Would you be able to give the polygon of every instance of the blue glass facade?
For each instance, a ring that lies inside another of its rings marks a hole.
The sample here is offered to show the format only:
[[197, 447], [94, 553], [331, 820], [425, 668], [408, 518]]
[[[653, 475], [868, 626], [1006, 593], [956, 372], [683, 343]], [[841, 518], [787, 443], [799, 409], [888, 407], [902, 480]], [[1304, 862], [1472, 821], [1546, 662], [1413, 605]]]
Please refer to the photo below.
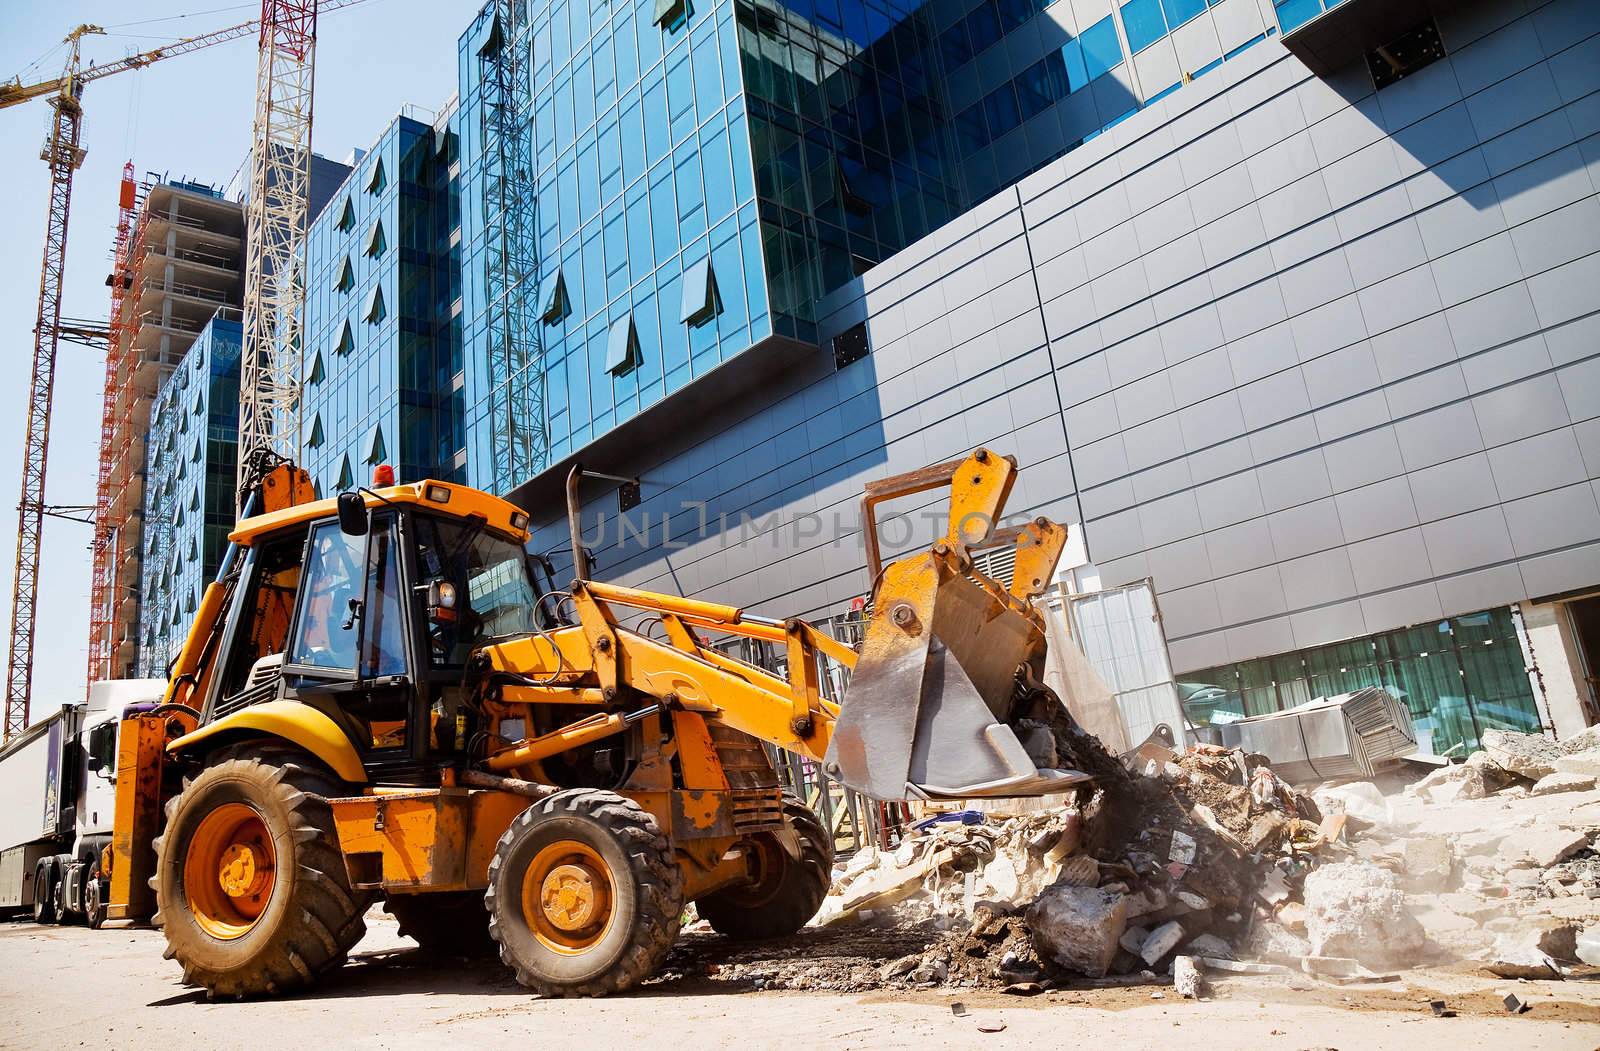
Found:
[[454, 133], [448, 120], [432, 125], [401, 115], [389, 126], [336, 191], [309, 231], [301, 442], [302, 461], [322, 493], [330, 493], [367, 480], [378, 462], [394, 465], [402, 478], [460, 478], [463, 463], [461, 353], [458, 301], [460, 295], [459, 220]]
[[[538, 290], [523, 290], [536, 301], [551, 461], [574, 451], [775, 330], [764, 281], [747, 118], [740, 90], [732, 0], [709, 3], [658, 24], [655, 0], [600, 6], [572, 0], [541, 5], [530, 14], [535, 178]], [[466, 382], [469, 479], [480, 486], [503, 491], [522, 479], [495, 477], [494, 414], [505, 403], [506, 365], [490, 356], [490, 268], [496, 260], [485, 198], [495, 190], [485, 171], [490, 146], [486, 43], [497, 25], [491, 7], [461, 39], [460, 115], [463, 161], [463, 309], [469, 358]], [[710, 315], [686, 324], [684, 307], [707, 289], [685, 289], [685, 274], [702, 276], [708, 259], [716, 304]], [[608, 362], [612, 342], [639, 350]]]
[[144, 562], [138, 675], [161, 676], [182, 643], [206, 583], [215, 576], [233, 524], [242, 327], [234, 310], [213, 317], [159, 389], [151, 411], [144, 510]]
[[[486, 6], [458, 42], [461, 152], [463, 407], [467, 478], [501, 493], [585, 447], [725, 362], [773, 337], [816, 342], [815, 301], [988, 197], [1277, 31], [1255, 0], [1056, 0], [788, 0], [723, 0], [698, 4], [650, 0], [595, 6], [576, 0], [499, 1]], [[502, 124], [506, 48], [516, 49], [517, 81], [528, 85], [520, 131], [529, 167], [518, 226], [496, 213], [508, 187]], [[535, 413], [544, 423], [541, 458], [506, 456]], [[500, 331], [510, 310], [520, 310], [521, 344]], [[503, 242], [512, 228], [524, 256], [512, 265]]]

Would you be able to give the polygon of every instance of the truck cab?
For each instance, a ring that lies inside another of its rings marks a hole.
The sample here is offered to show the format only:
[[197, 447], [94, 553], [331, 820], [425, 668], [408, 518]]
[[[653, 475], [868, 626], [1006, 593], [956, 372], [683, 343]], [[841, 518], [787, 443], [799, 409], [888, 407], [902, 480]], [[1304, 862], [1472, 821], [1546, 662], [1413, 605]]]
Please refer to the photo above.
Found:
[[122, 678], [90, 684], [90, 697], [80, 708], [77, 731], [64, 741], [62, 789], [66, 795], [58, 853], [39, 858], [34, 867], [35, 918], [62, 923], [85, 922], [97, 929], [105, 921], [110, 889], [106, 864], [117, 802], [117, 738], [127, 717], [159, 705], [167, 683], [159, 678]]

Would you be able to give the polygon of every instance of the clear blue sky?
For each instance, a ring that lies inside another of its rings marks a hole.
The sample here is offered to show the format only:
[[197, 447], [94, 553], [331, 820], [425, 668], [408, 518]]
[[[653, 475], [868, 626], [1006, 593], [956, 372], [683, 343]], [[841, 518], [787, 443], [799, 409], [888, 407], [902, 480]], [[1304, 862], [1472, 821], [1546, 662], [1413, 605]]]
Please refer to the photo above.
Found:
[[[250, 137], [256, 66], [254, 39], [244, 39], [92, 83], [86, 88], [83, 140], [88, 156], [75, 181], [63, 306], [66, 316], [104, 319], [109, 306], [105, 280], [115, 233], [117, 190], [123, 163], [131, 158], [140, 176], [150, 171], [225, 185], [244, 159]], [[371, 0], [327, 15], [319, 28], [313, 147], [339, 161], [374, 140], [406, 102], [437, 111], [456, 91], [456, 42], [481, 0]], [[51, 116], [43, 99], [0, 111], [0, 347], [0, 538], [0, 633], [9, 628], [20, 461], [48, 186], [47, 170], [37, 156]], [[84, 22], [105, 26], [110, 35], [85, 38], [85, 57], [101, 63], [175, 39], [250, 20], [260, 5], [207, 4], [205, 0], [150, 0], [135, 4], [71, 1], [60, 4], [8, 4], [0, 19], [0, 80], [22, 72], [26, 82], [57, 74], [64, 49], [52, 51], [69, 29]], [[41, 571], [33, 704], [34, 717], [83, 696], [87, 642], [90, 526], [47, 519]], [[59, 353], [46, 502], [90, 505], [94, 499], [103, 376], [101, 353], [65, 343]]]

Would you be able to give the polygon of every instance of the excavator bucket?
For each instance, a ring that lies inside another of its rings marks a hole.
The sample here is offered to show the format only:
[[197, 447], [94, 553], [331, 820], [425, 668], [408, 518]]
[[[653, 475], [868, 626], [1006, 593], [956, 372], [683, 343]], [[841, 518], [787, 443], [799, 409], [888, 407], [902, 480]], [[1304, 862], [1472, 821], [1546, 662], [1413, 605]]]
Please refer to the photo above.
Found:
[[[864, 502], [866, 526], [875, 535], [874, 507], [885, 500], [951, 484], [951, 532], [927, 551], [892, 562], [879, 573], [875, 543], [868, 541], [869, 566], [878, 580], [871, 617], [827, 753], [828, 770], [846, 784], [880, 800], [1032, 796], [1061, 791], [1091, 779], [1087, 773], [1058, 767], [1051, 724], [1015, 714], [1036, 713], [1044, 687], [1038, 682], [1046, 647], [1042, 618], [1029, 601], [1044, 590], [1065, 543], [1065, 529], [1043, 519], [999, 533], [994, 528], [1015, 477], [1015, 462], [981, 448], [965, 460], [873, 484]], [[1009, 589], [973, 569], [970, 550], [1011, 541], [1017, 548], [1015, 576]]]

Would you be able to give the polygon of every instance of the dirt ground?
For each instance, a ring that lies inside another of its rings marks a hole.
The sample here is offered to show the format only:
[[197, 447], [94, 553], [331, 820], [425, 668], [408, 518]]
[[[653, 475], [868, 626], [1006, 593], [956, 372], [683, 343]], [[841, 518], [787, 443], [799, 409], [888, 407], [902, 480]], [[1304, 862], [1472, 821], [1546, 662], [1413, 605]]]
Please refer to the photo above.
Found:
[[[1347, 988], [1258, 976], [1218, 982], [1208, 1002], [1183, 1002], [1161, 985], [1062, 990], [1027, 999], [974, 990], [857, 994], [778, 988], [749, 974], [752, 962], [778, 974], [785, 953], [834, 953], [853, 966], [867, 966], [907, 950], [898, 939], [844, 938], [809, 931], [787, 947], [741, 947], [731, 968], [726, 943], [709, 936], [687, 937], [660, 980], [630, 996], [594, 1001], [542, 1001], [525, 994], [494, 962], [424, 960], [381, 914], [373, 914], [370, 933], [347, 966], [311, 994], [280, 1001], [213, 1003], [180, 984], [175, 966], [162, 960], [160, 932], [0, 923], [0, 1047], [216, 1048], [247, 1038], [279, 1048], [336, 1046], [353, 1049], [507, 1045], [507, 1039], [531, 1039], [538, 1048], [607, 1048], [644, 1040], [651, 1047], [764, 1047], [893, 1048], [1101, 1046], [1124, 1051], [1188, 1046], [1293, 1051], [1441, 1046], [1479, 1048], [1593, 1049], [1600, 1045], [1600, 982], [1517, 983], [1449, 971], [1411, 972], [1400, 982]], [[1515, 1018], [1504, 1013], [1496, 991], [1513, 988], [1534, 1007]], [[1457, 1017], [1436, 1019], [1427, 1004], [1444, 998]]]

